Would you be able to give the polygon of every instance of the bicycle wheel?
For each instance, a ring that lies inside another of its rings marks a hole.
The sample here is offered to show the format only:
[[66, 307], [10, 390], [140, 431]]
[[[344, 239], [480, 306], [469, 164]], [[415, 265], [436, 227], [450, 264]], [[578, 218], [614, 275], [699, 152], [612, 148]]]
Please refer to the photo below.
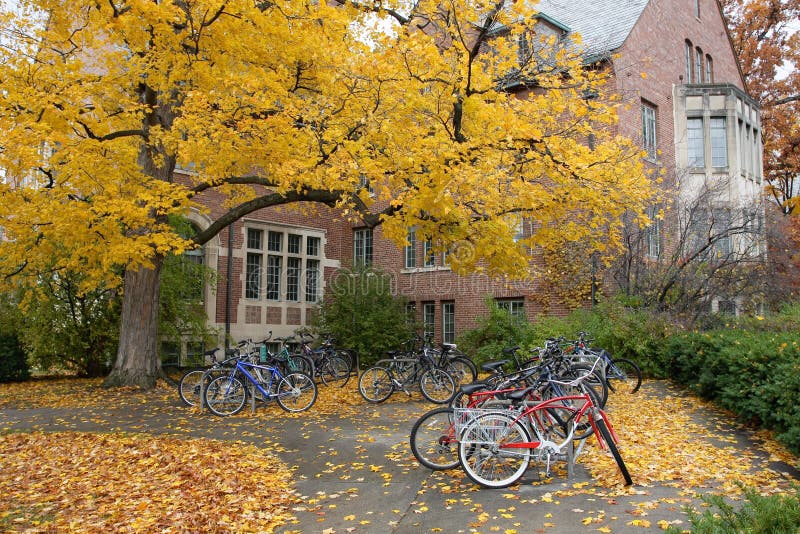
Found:
[[289, 374], [290, 373], [301, 373], [310, 376], [314, 376], [315, 367], [313, 361], [308, 357], [302, 354], [291, 354], [287, 357], [285, 366]]
[[454, 380], [448, 373], [441, 369], [436, 368], [432, 368], [425, 371], [420, 378], [419, 385], [423, 396], [430, 402], [438, 404], [444, 404], [449, 402], [455, 394], [456, 388]]
[[507, 445], [531, 442], [530, 437], [526, 428], [512, 417], [499, 412], [480, 415], [470, 422], [460, 436], [458, 450], [459, 460], [463, 469], [470, 479], [481, 486], [489, 488], [502, 488], [513, 484], [522, 477], [529, 465], [531, 456], [531, 448], [511, 448]]
[[446, 371], [450, 374], [457, 386], [470, 383], [477, 379], [477, 368], [471, 360], [465, 357], [456, 357], [449, 360], [446, 367]]
[[353, 351], [349, 349], [339, 349], [335, 351], [335, 355], [345, 360], [348, 364], [348, 371], [351, 372], [355, 369], [356, 364], [356, 360], [355, 355]]
[[245, 385], [238, 378], [227, 375], [214, 378], [203, 391], [204, 403], [214, 415], [225, 416], [233, 415], [241, 411], [245, 404], [247, 396]]
[[374, 403], [379, 403], [385, 401], [393, 393], [394, 389], [392, 378], [389, 373], [385, 368], [378, 366], [374, 366], [364, 371], [359, 378], [359, 391], [363, 398], [369, 402]]
[[630, 475], [608, 427], [604, 419], [600, 418], [595, 421], [598, 430], [603, 440], [614, 458], [625, 481], [626, 486], [632, 485], [632, 480]]
[[348, 382], [350, 374], [349, 366], [347, 362], [338, 356], [333, 356], [324, 358], [320, 367], [316, 370], [317, 374], [325, 385], [335, 385], [339, 387], [343, 387]]
[[440, 407], [423, 414], [415, 423], [411, 430], [410, 439], [411, 450], [416, 459], [424, 466], [433, 470], [445, 470], [454, 468], [459, 464], [458, 453], [458, 444], [455, 433], [455, 427], [453, 423], [453, 409], [448, 407]]
[[178, 393], [183, 403], [189, 406], [195, 406], [201, 403], [201, 391], [202, 379], [206, 372], [206, 369], [195, 369], [184, 373], [181, 377], [178, 384]]
[[309, 375], [301, 373], [291, 373], [280, 380], [276, 392], [276, 398], [280, 407], [289, 412], [300, 412], [308, 410], [315, 402], [317, 398], [317, 387], [313, 380]]
[[637, 364], [630, 360], [623, 358], [614, 359], [607, 365], [605, 375], [607, 386], [610, 391], [631, 394], [637, 392], [641, 386], [642, 378], [642, 374], [640, 369]]

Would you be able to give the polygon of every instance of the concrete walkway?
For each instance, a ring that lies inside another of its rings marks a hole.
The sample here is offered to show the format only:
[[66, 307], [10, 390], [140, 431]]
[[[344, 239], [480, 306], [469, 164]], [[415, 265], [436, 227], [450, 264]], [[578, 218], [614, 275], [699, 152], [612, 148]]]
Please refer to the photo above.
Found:
[[[297, 489], [306, 501], [294, 510], [298, 520], [281, 528], [278, 532], [329, 533], [364, 533], [479, 532], [524, 533], [627, 532], [662, 531], [658, 521], [684, 521], [678, 527], [689, 528], [682, 506], [698, 504], [691, 489], [668, 485], [597, 488], [585, 468], [578, 464], [571, 479], [561, 468], [550, 482], [537, 484], [538, 474], [529, 469], [521, 485], [503, 490], [480, 489], [464, 477], [460, 469], [437, 473], [418, 465], [408, 448], [409, 430], [418, 416], [432, 406], [421, 401], [402, 401], [397, 394], [385, 404], [360, 406], [356, 415], [321, 415], [312, 411], [300, 417], [285, 417], [278, 408], [262, 407], [255, 413], [223, 419], [183, 406], [176, 397], [116, 407], [12, 409], [0, 410], [0, 428], [4, 431], [65, 431], [134, 432], [190, 436], [251, 443], [276, 453], [284, 461], [295, 468]], [[726, 425], [742, 450], [751, 448], [748, 436], [717, 416], [698, 415], [717, 430]], [[657, 394], [663, 383], [651, 382], [646, 384], [650, 394]], [[793, 478], [799, 475], [788, 466], [776, 466]]]

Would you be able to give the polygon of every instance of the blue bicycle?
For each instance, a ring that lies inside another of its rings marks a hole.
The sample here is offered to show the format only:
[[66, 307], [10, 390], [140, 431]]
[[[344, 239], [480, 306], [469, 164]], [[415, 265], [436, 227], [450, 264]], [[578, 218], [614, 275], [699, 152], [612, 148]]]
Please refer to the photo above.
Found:
[[300, 412], [308, 410], [315, 403], [317, 396], [317, 388], [312, 378], [306, 374], [298, 372], [283, 375], [276, 366], [254, 363], [245, 357], [237, 360], [230, 373], [212, 379], [203, 391], [204, 404], [214, 414], [220, 416], [233, 415], [242, 411], [249, 395], [259, 395], [264, 402], [275, 399], [282, 408], [289, 412]]

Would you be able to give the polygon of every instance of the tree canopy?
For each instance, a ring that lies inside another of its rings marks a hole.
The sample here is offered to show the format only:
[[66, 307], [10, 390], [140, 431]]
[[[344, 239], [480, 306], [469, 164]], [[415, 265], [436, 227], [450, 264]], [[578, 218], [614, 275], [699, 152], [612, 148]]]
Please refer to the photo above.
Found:
[[[575, 48], [534, 32], [535, 11], [520, 2], [420, 1], [404, 12], [407, 2], [204, 0], [21, 0], [18, 10], [1, 12], [0, 92], [0, 165], [7, 179], [0, 186], [0, 223], [8, 238], [0, 244], [0, 282], [14, 284], [43, 270], [83, 272], [86, 285], [119, 285], [125, 272], [125, 301], [151, 301], [159, 283], [145, 280], [148, 272], [158, 273], [164, 256], [201, 244], [246, 213], [274, 205], [316, 202], [336, 207], [344, 217], [383, 227], [384, 233], [401, 245], [411, 227], [450, 254], [453, 270], [524, 276], [530, 273], [529, 249], [581, 241], [598, 250], [608, 250], [619, 241], [619, 217], [629, 211], [640, 216], [652, 193], [652, 182], [642, 168], [639, 148], [614, 133], [616, 99], [604, 90], [605, 70], [586, 68]], [[168, 216], [206, 208], [198, 199], [210, 190], [223, 196], [227, 211], [191, 240], [180, 237], [168, 224]], [[143, 352], [145, 360], [155, 360], [153, 346], [126, 337], [130, 319], [156, 311], [126, 309], [124, 303], [118, 364], [130, 352]], [[516, 240], [519, 219], [534, 220], [534, 232]], [[366, 179], [372, 184], [372, 196], [361, 187]]]

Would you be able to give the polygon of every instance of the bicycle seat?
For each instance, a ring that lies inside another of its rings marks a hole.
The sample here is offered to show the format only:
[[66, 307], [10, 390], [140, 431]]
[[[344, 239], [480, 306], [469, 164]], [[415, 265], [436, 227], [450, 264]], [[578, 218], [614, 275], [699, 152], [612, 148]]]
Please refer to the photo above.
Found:
[[518, 346], [512, 346], [514, 347], [510, 347], [502, 349], [502, 352], [505, 354], [513, 354], [518, 350], [521, 348]]
[[486, 384], [479, 381], [468, 384], [461, 385], [460, 388], [463, 393], [467, 395], [471, 395], [471, 394], [486, 388]]
[[509, 363], [509, 360], [505, 359], [497, 361], [488, 362], [481, 365], [481, 369], [488, 372], [496, 372], [502, 367]]
[[535, 390], [535, 387], [529, 387], [508, 393], [507, 392], [506, 397], [513, 401], [520, 401], [527, 397], [529, 393]]

